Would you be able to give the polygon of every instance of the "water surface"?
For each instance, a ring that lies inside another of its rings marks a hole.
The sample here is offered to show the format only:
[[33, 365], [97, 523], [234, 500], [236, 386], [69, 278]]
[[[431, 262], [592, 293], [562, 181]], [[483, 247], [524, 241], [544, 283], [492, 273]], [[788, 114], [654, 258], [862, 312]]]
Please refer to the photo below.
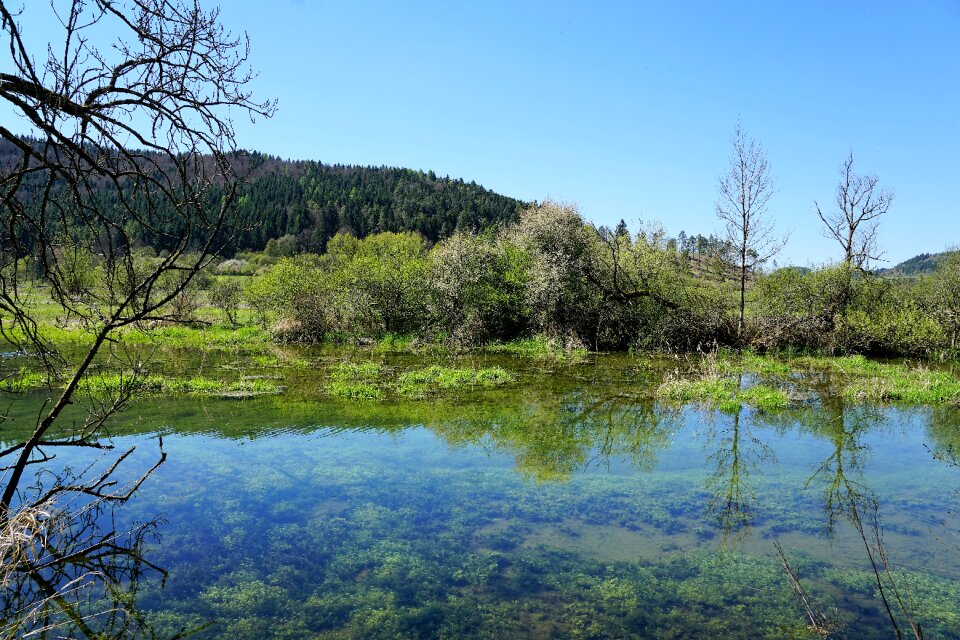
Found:
[[[700, 407], [664, 407], [654, 401], [652, 391], [676, 365], [609, 355], [579, 363], [551, 363], [511, 358], [473, 358], [476, 365], [494, 362], [516, 373], [519, 380], [502, 388], [409, 400], [344, 402], [323, 395], [324, 365], [281, 371], [289, 391], [283, 396], [240, 401], [169, 399], [140, 400], [114, 426], [115, 445], [139, 447], [126, 472], [131, 477], [154, 461], [160, 433], [169, 458], [122, 511], [127, 522], [163, 516], [149, 560], [170, 572], [166, 581], [149, 581], [138, 599], [149, 620], [163, 633], [212, 622], [197, 638], [757, 638], [814, 637], [774, 548], [777, 541], [818, 608], [850, 638], [892, 638], [868, 551], [879, 541], [890, 562], [880, 579], [893, 581], [929, 638], [960, 638], [960, 540], [954, 511], [959, 505], [960, 471], [949, 454], [960, 441], [957, 409], [902, 409], [849, 405], [829, 393], [829, 380], [781, 382], [807, 385], [788, 411], [766, 414], [746, 408], [734, 415]], [[419, 366], [420, 360], [393, 358], [390, 367]]]

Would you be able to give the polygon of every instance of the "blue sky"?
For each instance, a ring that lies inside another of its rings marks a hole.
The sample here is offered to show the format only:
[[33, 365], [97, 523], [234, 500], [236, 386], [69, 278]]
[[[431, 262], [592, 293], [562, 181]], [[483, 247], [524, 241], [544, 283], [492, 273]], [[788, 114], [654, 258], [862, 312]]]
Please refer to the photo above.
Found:
[[779, 228], [792, 235], [778, 261], [804, 265], [834, 259], [839, 251], [821, 233], [812, 202], [832, 203], [840, 161], [853, 149], [859, 171], [874, 174], [897, 195], [879, 238], [892, 264], [922, 251], [938, 251], [960, 242], [960, 209], [956, 192], [960, 182], [960, 2], [604, 2], [392, 2], [285, 0], [223, 0], [221, 18], [229, 28], [250, 33], [257, 96], [278, 98], [279, 111], [271, 121], [238, 124], [239, 145], [287, 158], [411, 167], [475, 181], [504, 194], [528, 200], [549, 198], [576, 203], [597, 224], [656, 219], [672, 234], [720, 231], [714, 215], [716, 180], [730, 156], [730, 138], [737, 120], [766, 148], [780, 188], [770, 207]]

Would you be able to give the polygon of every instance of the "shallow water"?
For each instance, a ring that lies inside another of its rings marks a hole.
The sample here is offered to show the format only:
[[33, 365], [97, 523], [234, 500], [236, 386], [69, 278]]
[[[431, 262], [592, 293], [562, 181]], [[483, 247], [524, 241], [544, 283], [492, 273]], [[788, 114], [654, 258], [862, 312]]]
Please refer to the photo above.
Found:
[[[517, 382], [497, 389], [406, 401], [348, 402], [331, 400], [320, 392], [325, 365], [281, 371], [290, 388], [284, 396], [247, 400], [140, 400], [115, 424], [115, 445], [139, 447], [124, 471], [131, 479], [155, 460], [160, 433], [168, 458], [121, 513], [127, 523], [162, 516], [148, 559], [170, 572], [164, 584], [152, 579], [139, 594], [140, 607], [162, 633], [214, 622], [195, 637], [206, 638], [620, 638], [814, 638], [773, 545], [779, 540], [794, 571], [818, 608], [850, 638], [892, 638], [868, 552], [879, 534], [892, 571], [879, 570], [885, 591], [895, 586], [929, 638], [960, 638], [960, 540], [955, 512], [960, 506], [960, 470], [947, 454], [960, 442], [960, 423], [956, 409], [894, 409], [844, 405], [818, 380], [808, 387], [818, 393], [778, 414], [663, 407], [652, 400], [651, 390], [675, 364], [602, 355], [573, 365], [507, 358], [476, 358], [478, 365], [494, 362], [518, 374]], [[415, 367], [416, 359], [393, 358], [390, 366]]]

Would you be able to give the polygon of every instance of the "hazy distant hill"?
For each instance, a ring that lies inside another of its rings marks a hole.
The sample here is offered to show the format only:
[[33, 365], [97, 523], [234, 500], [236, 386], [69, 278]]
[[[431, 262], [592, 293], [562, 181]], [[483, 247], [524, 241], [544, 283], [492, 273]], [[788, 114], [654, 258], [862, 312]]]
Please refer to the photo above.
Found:
[[[241, 219], [255, 222], [225, 250], [262, 249], [270, 239], [288, 235], [295, 236], [301, 250], [322, 251], [328, 239], [340, 230], [348, 230], [361, 237], [380, 231], [417, 231], [433, 241], [448, 236], [458, 229], [480, 229], [494, 224], [516, 220], [525, 203], [496, 193], [473, 182], [437, 176], [432, 172], [390, 167], [369, 167], [325, 164], [313, 161], [289, 161], [256, 152], [244, 152], [234, 157], [234, 165], [250, 180], [240, 188], [237, 212]], [[0, 168], [18, 159], [11, 143], [0, 139]], [[144, 232], [138, 240], [161, 249], [163, 241]], [[211, 203], [219, 202], [219, 194], [211, 193]]]
[[939, 262], [957, 251], [950, 251], [931, 254], [929, 253], [922, 253], [896, 265], [890, 268], [880, 270], [880, 274], [896, 276], [927, 275], [935, 271]]

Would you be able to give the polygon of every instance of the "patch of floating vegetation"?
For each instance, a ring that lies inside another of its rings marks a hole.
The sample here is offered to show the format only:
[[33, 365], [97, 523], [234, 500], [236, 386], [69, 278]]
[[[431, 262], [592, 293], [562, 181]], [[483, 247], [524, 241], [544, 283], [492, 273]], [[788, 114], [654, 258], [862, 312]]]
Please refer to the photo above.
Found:
[[539, 335], [526, 339], [520, 339], [504, 343], [486, 345], [481, 350], [492, 353], [504, 353], [522, 357], [556, 361], [575, 362], [583, 361], [587, 354], [587, 350], [582, 347], [569, 347], [558, 340]]
[[372, 384], [361, 382], [333, 381], [324, 387], [325, 391], [330, 395], [346, 399], [355, 400], [381, 400], [384, 396], [384, 392], [378, 387]]
[[376, 362], [344, 363], [335, 365], [330, 373], [330, 382], [324, 386], [324, 390], [331, 395], [342, 398], [358, 400], [379, 400], [384, 398], [388, 391], [401, 396], [417, 398], [444, 392], [451, 392], [469, 388], [487, 388], [514, 381], [514, 376], [500, 366], [479, 369], [446, 367], [438, 365], [405, 371], [393, 378], [391, 370]]
[[660, 401], [672, 404], [699, 403], [729, 413], [735, 413], [745, 405], [764, 411], [776, 411], [786, 409], [790, 400], [784, 391], [764, 384], [757, 384], [745, 389], [741, 388], [735, 377], [712, 374], [699, 378], [674, 378], [667, 381], [658, 388], [656, 394]]
[[[117, 394], [123, 391], [138, 395], [208, 396], [234, 398], [276, 394], [283, 390], [278, 384], [259, 378], [249, 378], [236, 381], [227, 381], [199, 376], [184, 378], [169, 377], [157, 374], [141, 375], [129, 373], [101, 373], [97, 372], [84, 376], [77, 385], [77, 392], [95, 395]], [[48, 386], [48, 377], [43, 373], [21, 369], [17, 374], [11, 375], [0, 381], [0, 389], [11, 392], [23, 393]]]
[[331, 380], [342, 382], [351, 382], [362, 381], [369, 382], [378, 380], [385, 369], [382, 364], [377, 362], [362, 362], [358, 363], [346, 362], [342, 362], [333, 367], [330, 373]]
[[501, 367], [494, 367], [479, 369], [457, 368], [450, 368], [436, 365], [423, 369], [408, 371], [400, 375], [397, 382], [396, 389], [399, 394], [410, 397], [419, 397], [442, 391], [448, 391], [474, 387], [491, 387], [514, 381], [514, 376]]
[[78, 391], [94, 394], [115, 394], [126, 388], [136, 394], [204, 396], [217, 396], [235, 398], [274, 394], [281, 392], [281, 387], [270, 381], [262, 379], [243, 379], [231, 382], [199, 376], [187, 378], [175, 378], [154, 374], [143, 376], [135, 376], [117, 373], [89, 375], [80, 380]]
[[0, 380], [0, 390], [8, 392], [18, 393], [22, 393], [44, 387], [48, 385], [48, 377], [43, 373], [22, 368], [16, 373], [8, 374]]
[[[850, 401], [905, 405], [936, 405], [960, 403], [960, 379], [955, 374], [905, 362], [891, 363], [872, 360], [861, 355], [834, 357], [817, 356], [785, 357], [749, 353], [737, 354], [722, 353], [718, 356], [707, 356], [702, 366], [703, 374], [700, 379], [671, 381], [661, 389], [661, 397], [677, 401], [711, 402], [717, 404], [730, 397], [733, 374], [748, 373], [771, 378], [790, 378], [792, 383], [800, 383], [795, 374], [818, 372], [832, 374], [836, 394]], [[783, 408], [780, 404], [788, 399], [785, 393], [771, 394], [763, 390], [764, 385], [757, 385], [739, 393], [746, 403], [768, 410]]]
[[362, 362], [358, 363], [342, 362], [334, 366], [330, 372], [330, 382], [323, 387], [328, 395], [351, 400], [381, 400], [385, 395], [378, 383], [384, 369], [379, 362]]
[[757, 384], [737, 393], [737, 398], [743, 402], [759, 410], [771, 412], [786, 409], [789, 404], [789, 399], [786, 393], [779, 389], [763, 384]]

